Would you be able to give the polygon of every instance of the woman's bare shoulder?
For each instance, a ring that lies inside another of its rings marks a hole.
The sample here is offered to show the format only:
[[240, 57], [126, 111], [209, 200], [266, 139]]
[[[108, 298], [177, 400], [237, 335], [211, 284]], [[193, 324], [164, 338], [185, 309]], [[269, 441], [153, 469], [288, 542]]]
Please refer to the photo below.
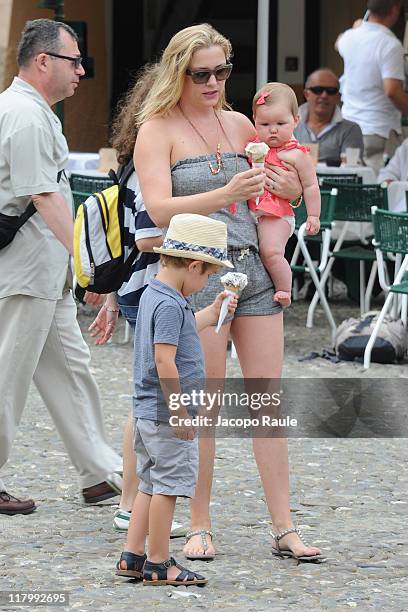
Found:
[[140, 127], [138, 132], [140, 135], [144, 134], [148, 135], [152, 135], [156, 133], [160, 133], [165, 134], [169, 131], [169, 122], [167, 117], [159, 116], [155, 116], [143, 123]]
[[231, 110], [232, 111], [222, 111], [222, 115], [223, 119], [228, 122], [244, 129], [255, 131], [255, 129], [251, 121], [243, 114], [239, 112]]
[[246, 116], [239, 112], [235, 111], [223, 111], [222, 116], [223, 122], [229, 134], [234, 136], [235, 143], [238, 151], [243, 151], [243, 149], [247, 143], [256, 137], [256, 132], [254, 127], [250, 120]]

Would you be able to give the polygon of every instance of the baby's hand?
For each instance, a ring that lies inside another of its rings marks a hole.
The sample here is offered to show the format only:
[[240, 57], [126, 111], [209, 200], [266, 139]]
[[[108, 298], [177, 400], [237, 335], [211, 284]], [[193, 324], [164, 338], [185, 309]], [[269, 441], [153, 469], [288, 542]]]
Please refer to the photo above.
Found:
[[320, 228], [320, 222], [319, 217], [315, 216], [308, 216], [306, 222], [306, 232], [310, 235], [315, 235], [319, 232]]

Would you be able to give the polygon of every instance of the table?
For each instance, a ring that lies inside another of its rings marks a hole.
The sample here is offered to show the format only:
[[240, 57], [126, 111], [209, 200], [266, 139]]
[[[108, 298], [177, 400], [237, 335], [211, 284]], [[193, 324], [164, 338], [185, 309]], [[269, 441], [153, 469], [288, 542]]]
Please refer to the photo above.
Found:
[[[330, 174], [356, 174], [362, 177], [363, 184], [373, 184], [378, 183], [374, 170], [367, 166], [350, 166], [330, 167], [323, 163], [318, 163], [316, 167], [316, 171], [319, 175]], [[407, 212], [406, 198], [405, 193], [408, 189], [408, 181], [392, 181], [388, 186], [388, 206], [390, 211], [397, 212]]]
[[97, 169], [86, 169], [80, 170], [74, 169], [76, 170], [71, 170], [69, 174], [79, 175], [92, 177], [101, 178], [106, 178], [108, 177], [108, 173], [101, 172]]
[[80, 173], [87, 169], [97, 169], [99, 166], [100, 158], [98, 153], [84, 152], [70, 152], [69, 155], [66, 170], [70, 172], [74, 171]]
[[377, 184], [377, 179], [376, 174], [372, 168], [367, 166], [346, 166], [334, 167], [328, 166], [324, 163], [321, 162], [317, 164], [316, 169], [317, 174], [321, 175], [328, 174], [355, 174], [362, 177], [363, 184]]

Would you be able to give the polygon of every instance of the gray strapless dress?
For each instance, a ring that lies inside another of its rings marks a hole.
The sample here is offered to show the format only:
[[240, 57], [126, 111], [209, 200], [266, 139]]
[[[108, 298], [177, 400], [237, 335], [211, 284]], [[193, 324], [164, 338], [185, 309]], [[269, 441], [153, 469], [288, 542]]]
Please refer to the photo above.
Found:
[[[246, 201], [237, 202], [237, 212], [234, 214], [225, 208], [208, 215], [227, 224], [228, 230], [228, 258], [234, 265], [235, 271], [247, 274], [248, 278], [248, 284], [241, 295], [236, 309], [235, 316], [254, 316], [276, 314], [282, 310], [280, 304], [273, 301], [273, 284], [259, 257], [257, 232], [255, 221], [248, 208]], [[211, 191], [224, 186], [236, 172], [238, 161], [238, 172], [250, 169], [247, 159], [244, 155], [238, 154], [237, 160], [235, 153], [222, 153], [225, 172], [221, 170], [217, 175], [212, 175], [208, 165], [208, 159], [215, 168], [216, 162], [214, 154], [207, 156], [203, 155], [178, 161], [171, 167], [172, 191], [173, 196], [187, 196]], [[205, 288], [200, 292], [191, 296], [190, 300], [195, 310], [199, 310], [212, 303], [216, 296], [223, 288], [219, 278], [225, 273], [226, 268], [217, 274], [211, 276]]]
[[[225, 170], [225, 175], [222, 169], [217, 175], [212, 175], [208, 163], [208, 159], [216, 167], [215, 155], [203, 156], [181, 160], [176, 162], [171, 169], [173, 196], [184, 196], [207, 192], [224, 186], [236, 172], [236, 165], [238, 165], [238, 173], [250, 169], [247, 159], [244, 155], [238, 154], [237, 163], [235, 153], [223, 153], [222, 158]], [[256, 225], [245, 201], [237, 202], [237, 211], [234, 215], [226, 208], [210, 214], [212, 218], [222, 221], [228, 225], [228, 245], [232, 247], [246, 248], [251, 247], [258, 250], [258, 242]]]

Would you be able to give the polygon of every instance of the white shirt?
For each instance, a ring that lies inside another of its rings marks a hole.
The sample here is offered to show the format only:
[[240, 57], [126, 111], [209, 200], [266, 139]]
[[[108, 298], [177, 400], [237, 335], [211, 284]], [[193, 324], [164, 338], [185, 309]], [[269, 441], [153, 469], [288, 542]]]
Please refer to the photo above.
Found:
[[341, 90], [343, 103], [342, 112], [344, 117], [359, 124], [364, 135], [370, 135], [377, 134], [387, 139], [391, 130], [401, 133], [401, 114], [384, 92], [383, 79], [390, 78], [404, 80], [403, 48], [401, 43], [389, 28], [373, 22], [363, 22], [360, 26], [346, 31], [338, 41], [338, 50], [344, 61], [344, 73], [341, 79]]
[[386, 166], [380, 170], [378, 177], [378, 182], [380, 183], [386, 180], [401, 181], [408, 181], [408, 139], [406, 139], [397, 149], [394, 155]]
[[[72, 211], [72, 194], [67, 179], [63, 174], [59, 184], [56, 175], [67, 165], [68, 149], [59, 119], [38, 91], [22, 79], [15, 77], [11, 86], [0, 95], [0, 212], [9, 215], [19, 215], [25, 210], [33, 194], [59, 192], [63, 194], [68, 206]], [[0, 298], [16, 295], [24, 295], [53, 300], [61, 298], [67, 275], [69, 256], [68, 252], [36, 212], [22, 227], [8, 246], [0, 250]]]

